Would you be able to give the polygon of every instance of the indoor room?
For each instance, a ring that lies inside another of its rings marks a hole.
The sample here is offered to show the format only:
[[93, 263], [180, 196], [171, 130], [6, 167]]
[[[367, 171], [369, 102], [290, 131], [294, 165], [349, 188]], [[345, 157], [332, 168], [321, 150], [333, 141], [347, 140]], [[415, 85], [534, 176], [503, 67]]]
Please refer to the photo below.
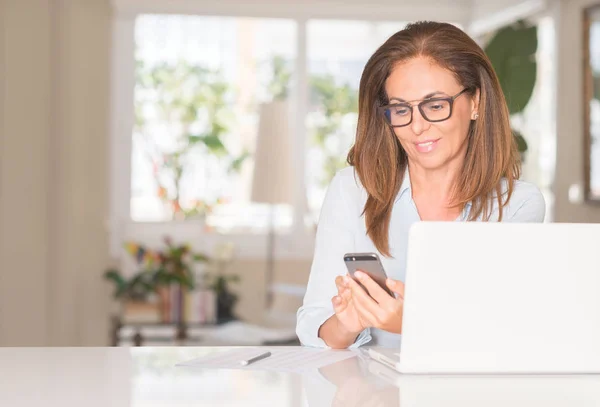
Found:
[[[134, 385], [111, 384], [121, 390], [100, 396], [96, 405], [130, 406], [191, 405], [197, 395], [183, 390], [194, 386], [194, 374], [173, 375], [160, 382], [153, 369], [202, 356], [215, 347], [297, 347], [307, 344], [300, 334], [298, 318], [311, 297], [309, 279], [321, 263], [316, 259], [327, 238], [318, 234], [337, 175], [351, 171], [348, 156], [356, 142], [365, 103], [359, 91], [367, 62], [383, 43], [413, 22], [428, 20], [449, 23], [468, 34], [490, 59], [506, 102], [510, 129], [521, 165], [520, 179], [537, 187], [546, 207], [538, 221], [545, 224], [592, 224], [600, 222], [600, 6], [599, 0], [422, 0], [418, 2], [379, 0], [63, 0], [59, 1], [0, 0], [0, 305], [0, 348], [95, 348], [134, 353], [126, 362], [97, 354], [89, 360], [125, 376], [138, 374]], [[316, 390], [298, 379], [262, 376], [254, 382], [258, 389], [277, 384], [270, 400], [276, 405], [332, 405], [310, 403]], [[259, 404], [259, 395], [241, 390], [226, 400], [238, 406], [238, 396]], [[227, 399], [207, 392], [204, 406]], [[420, 106], [409, 114], [432, 124]], [[216, 378], [208, 374], [202, 388], [218, 386]], [[28, 353], [32, 366], [45, 356]], [[6, 353], [9, 363], [19, 364], [20, 357]], [[105, 381], [108, 373], [96, 372], [93, 380]], [[180, 397], [160, 405], [176, 391]], [[247, 381], [230, 376], [242, 388]], [[337, 226], [347, 222], [340, 213]], [[6, 398], [19, 406], [19, 398]]]

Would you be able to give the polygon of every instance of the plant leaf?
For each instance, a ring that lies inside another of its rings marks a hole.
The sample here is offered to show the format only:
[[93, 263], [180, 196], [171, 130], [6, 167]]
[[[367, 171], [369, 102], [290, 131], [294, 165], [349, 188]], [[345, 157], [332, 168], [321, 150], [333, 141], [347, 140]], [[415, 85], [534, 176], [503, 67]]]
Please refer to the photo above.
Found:
[[196, 262], [205, 262], [209, 261], [209, 257], [203, 254], [195, 253], [197, 254], [193, 254], [192, 259]]
[[517, 145], [518, 151], [521, 153], [525, 153], [528, 149], [528, 145], [525, 139], [521, 133], [513, 129], [513, 134], [515, 138]]
[[242, 166], [246, 159], [250, 158], [250, 154], [248, 151], [244, 151], [241, 155], [234, 159], [231, 163], [228, 170], [231, 173], [238, 173], [241, 169]]
[[123, 295], [127, 288], [127, 283], [123, 277], [118, 270], [114, 269], [109, 269], [104, 274], [104, 278], [111, 281], [115, 284], [114, 298], [119, 298]]
[[486, 46], [485, 51], [490, 59], [498, 77], [509, 108], [510, 115], [519, 113], [524, 110], [532, 95], [536, 81], [537, 67], [535, 55], [537, 48], [537, 26], [527, 26], [523, 22], [499, 29]]

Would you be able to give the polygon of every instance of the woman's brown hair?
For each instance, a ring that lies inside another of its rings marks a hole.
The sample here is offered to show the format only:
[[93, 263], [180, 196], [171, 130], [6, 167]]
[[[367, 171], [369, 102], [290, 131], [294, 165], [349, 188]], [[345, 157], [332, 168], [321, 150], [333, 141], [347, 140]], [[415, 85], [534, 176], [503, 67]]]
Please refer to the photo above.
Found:
[[[348, 163], [353, 166], [368, 196], [363, 212], [368, 234], [381, 254], [390, 257], [389, 242], [389, 226], [393, 204], [398, 193], [408, 164], [407, 157], [392, 129], [378, 112], [378, 107], [389, 103], [384, 86], [395, 65], [417, 57], [426, 57], [453, 73], [460, 84], [473, 96], [477, 90], [481, 91], [477, 121], [472, 121], [469, 129], [468, 144], [463, 168], [454, 186], [454, 206], [462, 209], [467, 203], [472, 202], [468, 221], [479, 219], [490, 220], [494, 199], [498, 201], [499, 219], [513, 191], [514, 181], [520, 177], [520, 158], [509, 122], [509, 113], [499, 81], [489, 59], [481, 48], [464, 32], [451, 24], [432, 22], [416, 22], [408, 25], [388, 39], [369, 59], [362, 74], [359, 90], [359, 110], [356, 140], [348, 155]], [[505, 177], [507, 188], [503, 191], [502, 181]]]

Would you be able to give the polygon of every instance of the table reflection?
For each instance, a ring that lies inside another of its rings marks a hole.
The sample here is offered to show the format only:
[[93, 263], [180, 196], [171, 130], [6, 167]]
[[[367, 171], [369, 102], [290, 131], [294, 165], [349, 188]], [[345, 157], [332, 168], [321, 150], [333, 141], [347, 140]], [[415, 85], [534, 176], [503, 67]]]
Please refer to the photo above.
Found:
[[399, 389], [395, 384], [384, 380], [369, 371], [368, 367], [371, 360], [364, 354], [360, 353], [355, 357], [321, 368], [313, 374], [306, 374], [303, 381], [307, 404], [311, 407], [318, 406], [365, 406], [369, 407], [382, 406], [399, 406]]
[[308, 375], [303, 380], [308, 406], [384, 406], [421, 407], [479, 407], [483, 406], [540, 407], [569, 407], [600, 406], [600, 375], [403, 375], [369, 358], [365, 354], [322, 368], [316, 375]]

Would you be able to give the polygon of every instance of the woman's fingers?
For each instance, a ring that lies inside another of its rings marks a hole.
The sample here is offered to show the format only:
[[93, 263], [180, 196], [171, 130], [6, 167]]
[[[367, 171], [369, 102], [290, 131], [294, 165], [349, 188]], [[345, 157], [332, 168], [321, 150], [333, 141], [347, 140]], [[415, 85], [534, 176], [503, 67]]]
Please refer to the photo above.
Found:
[[338, 295], [348, 302], [351, 302], [352, 298], [352, 294], [350, 289], [346, 288], [344, 288], [338, 292]]
[[342, 291], [343, 289], [347, 289], [348, 287], [347, 283], [344, 280], [344, 276], [337, 276], [335, 280], [336, 287], [338, 290], [338, 292]]
[[347, 307], [348, 303], [345, 299], [338, 295], [337, 295], [332, 298], [332, 303], [334, 310], [336, 314], [343, 312]]
[[397, 294], [398, 298], [394, 299], [372, 279], [363, 273], [363, 278], [357, 279], [366, 287], [366, 291], [356, 280], [348, 275], [344, 276], [338, 276], [335, 281], [338, 292], [331, 300], [335, 313], [339, 316], [357, 318], [362, 327], [374, 327], [392, 332], [401, 332], [404, 289], [404, 283], [398, 280], [386, 279], [386, 286], [393, 292]]
[[379, 318], [365, 307], [359, 301], [354, 301], [353, 306], [357, 313], [360, 320], [367, 324], [365, 326], [374, 327], [378, 327], [380, 324]]
[[393, 292], [397, 294], [398, 294], [399, 298], [404, 298], [405, 289], [405, 285], [403, 282], [396, 280], [391, 279], [387, 278], [386, 283], [387, 287]]
[[367, 290], [369, 294], [377, 303], [382, 304], [394, 300], [394, 298], [388, 293], [366, 273], [360, 271], [356, 271], [355, 276], [360, 282]]
[[346, 283], [347, 282], [351, 292], [354, 307], [358, 309], [362, 309], [364, 314], [369, 314], [375, 317], [379, 315], [381, 308], [377, 302], [369, 296], [369, 294], [355, 281], [351, 278], [347, 277]]
[[338, 291], [338, 296], [340, 296], [347, 301], [350, 301], [351, 297], [351, 293], [343, 279], [343, 276], [338, 276], [335, 280], [336, 287]]

